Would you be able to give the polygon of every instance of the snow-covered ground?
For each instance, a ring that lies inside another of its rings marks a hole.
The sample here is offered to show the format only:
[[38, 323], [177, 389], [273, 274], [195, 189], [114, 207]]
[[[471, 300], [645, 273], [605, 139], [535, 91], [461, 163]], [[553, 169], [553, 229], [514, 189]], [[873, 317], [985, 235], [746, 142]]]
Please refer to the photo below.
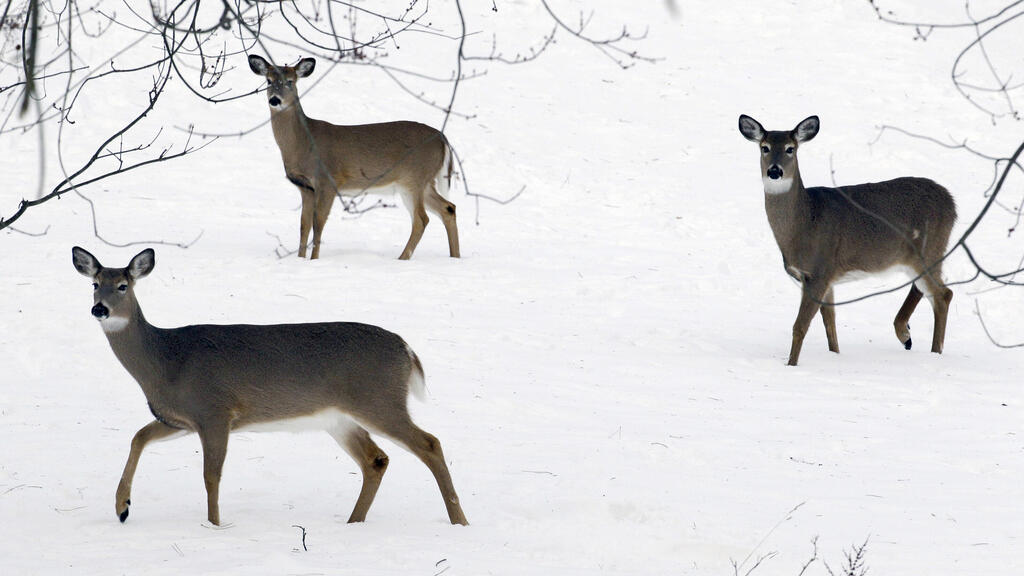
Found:
[[[221, 489], [222, 530], [206, 524], [200, 446], [195, 436], [150, 446], [134, 482], [132, 514], [123, 526], [114, 515], [113, 496], [133, 432], [151, 419], [139, 387], [117, 362], [93, 317], [90, 283], [71, 268], [71, 245], [87, 247], [107, 266], [122, 266], [144, 246], [113, 248], [94, 239], [88, 205], [73, 194], [30, 211], [16, 226], [47, 235], [0, 234], [0, 362], [0, 572], [18, 574], [733, 574], [733, 565], [775, 551], [753, 574], [796, 575], [814, 548], [837, 570], [844, 549], [869, 539], [866, 560], [872, 574], [1018, 574], [1024, 567], [1024, 401], [1021, 351], [992, 346], [974, 312], [978, 304], [996, 338], [1019, 342], [1024, 313], [1020, 292], [977, 282], [954, 288], [944, 355], [929, 354], [931, 311], [925, 302], [912, 320], [917, 348], [906, 353], [891, 330], [903, 291], [838, 308], [840, 355], [828, 353], [820, 321], [814, 321], [797, 368], [784, 366], [800, 290], [785, 274], [765, 217], [756, 150], [735, 128], [739, 113], [751, 114], [770, 129], [787, 129], [812, 113], [822, 117], [821, 133], [800, 151], [804, 182], [849, 184], [907, 175], [929, 176], [952, 190], [960, 210], [957, 238], [981, 206], [993, 168], [983, 160], [889, 131], [875, 141], [881, 124], [970, 143], [992, 155], [1008, 155], [1021, 139], [1020, 123], [1004, 120], [994, 126], [966, 103], [949, 82], [949, 65], [969, 36], [937, 32], [921, 43], [910, 30], [881, 25], [867, 2], [725, 0], [714, 3], [680, 2], [681, 16], [671, 19], [662, 3], [585, 2], [595, 13], [595, 32], [650, 28], [639, 50], [660, 60], [621, 70], [595, 49], [565, 35], [536, 62], [514, 67], [489, 66], [485, 76], [461, 84], [457, 108], [473, 118], [453, 118], [446, 131], [462, 156], [472, 190], [500, 197], [526, 190], [506, 207], [482, 202], [477, 226], [474, 201], [456, 187], [463, 259], [450, 260], [440, 219], [433, 218], [412, 261], [397, 261], [410, 225], [404, 209], [377, 210], [353, 220], [335, 206], [319, 261], [276, 257], [277, 236], [292, 250], [297, 242], [299, 196], [284, 177], [269, 125], [241, 138], [223, 139], [184, 159], [158, 164], [84, 189], [97, 205], [100, 233], [115, 242], [201, 239], [188, 249], [156, 245], [157, 266], [136, 290], [148, 319], [156, 325], [352, 320], [377, 324], [403, 335], [424, 361], [430, 399], [411, 406], [418, 424], [441, 438], [470, 527], [450, 527], [430, 471], [404, 450], [382, 440], [392, 462], [365, 524], [345, 524], [359, 488], [357, 467], [327, 434], [239, 434], [232, 436]], [[343, 124], [409, 118], [439, 126], [442, 114], [413, 100], [373, 68], [338, 67], [302, 99], [308, 114]], [[234, 133], [267, 120], [263, 95], [221, 105], [199, 105], [174, 85], [152, 121]], [[499, 41], [526, 46], [548, 27], [542, 9], [527, 2], [468, 7], [469, 29], [497, 30]], [[0, 140], [0, 209], [5, 215], [36, 190], [36, 140], [31, 134]], [[78, 103], [83, 126], [63, 143], [67, 156], [81, 156], [137, 94], [112, 86], [107, 96]], [[1019, 237], [1006, 238], [1013, 217], [997, 209], [972, 242], [974, 252], [997, 269], [1010, 269], [1021, 255]], [[846, 299], [903, 282], [896, 275], [841, 285], [836, 296]], [[239, 55], [223, 84], [241, 92], [260, 84]], [[452, 55], [417, 51], [415, 35], [406, 35], [401, 58], [448, 63]], [[945, 267], [949, 280], [970, 278], [972, 268], [959, 256]], [[556, 4], [572, 22], [583, 3]], [[59, 171], [55, 155], [47, 160], [51, 187]], [[1019, 175], [1006, 199], [1020, 203]], [[819, 561], [806, 574], [827, 573]]]

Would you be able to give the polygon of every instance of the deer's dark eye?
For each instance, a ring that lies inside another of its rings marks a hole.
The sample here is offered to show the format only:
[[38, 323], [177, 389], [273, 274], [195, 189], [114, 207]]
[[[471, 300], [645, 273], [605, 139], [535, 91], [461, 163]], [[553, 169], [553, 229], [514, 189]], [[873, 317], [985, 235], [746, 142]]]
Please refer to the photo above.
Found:
[[762, 153], [766, 154], [770, 152], [770, 151], [769, 147], [765, 146], [761, 146], [761, 149]]
[[117, 289], [121, 292], [125, 292], [126, 291], [128, 287], [127, 284], [120, 284]]
[[794, 150], [794, 147], [791, 146], [786, 148], [786, 153], [789, 154], [793, 154]]
[[97, 290], [99, 285], [97, 284], [99, 283], [94, 282], [92, 285], [95, 291], [96, 290]]

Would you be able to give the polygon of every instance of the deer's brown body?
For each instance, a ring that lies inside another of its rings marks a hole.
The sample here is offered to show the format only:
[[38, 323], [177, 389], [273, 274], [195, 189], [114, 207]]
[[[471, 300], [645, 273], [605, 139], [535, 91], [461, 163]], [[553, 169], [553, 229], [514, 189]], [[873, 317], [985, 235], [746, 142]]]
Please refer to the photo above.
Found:
[[804, 186], [799, 172], [797, 150], [800, 144], [813, 138], [819, 129], [818, 117], [804, 119], [793, 131], [765, 131], [756, 120], [744, 115], [739, 120], [740, 131], [746, 138], [759, 144], [767, 215], [787, 272], [802, 283], [802, 301], [793, 330], [793, 337], [788, 364], [797, 365], [803, 340], [813, 316], [820, 310], [830, 351], [839, 352], [836, 334], [833, 285], [844, 280], [897, 268], [907, 272], [915, 280], [893, 323], [897, 336], [908, 350], [912, 344], [908, 324], [909, 318], [924, 295], [928, 296], [934, 311], [932, 352], [942, 353], [948, 307], [953, 294], [942, 281], [942, 261], [956, 216], [955, 202], [947, 190], [931, 180], [920, 178], [900, 178], [888, 181], [835, 188]]
[[[376, 326], [353, 323], [323, 323], [268, 325], [194, 325], [164, 330], [148, 324], [140, 313], [121, 330], [106, 333], [116, 357], [140, 385], [155, 416], [174, 427], [193, 432], [210, 426], [209, 419], [228, 418], [232, 430], [279, 420], [306, 417], [331, 407], [363, 420], [380, 420], [396, 410], [403, 411], [410, 390], [408, 383], [420, 366], [401, 338]], [[327, 378], [346, 385], [332, 387], [316, 385]], [[246, 372], [238, 373], [238, 359], [245, 359]], [[202, 395], [190, 386], [202, 381]], [[157, 363], [152, 356], [154, 349], [161, 352]], [[281, 360], [301, 358], [301, 364]], [[380, 373], [379, 366], [388, 366], [388, 373]], [[383, 376], [389, 386], [381, 386]]]
[[103, 268], [93, 256], [77, 246], [72, 252], [75, 268], [95, 281], [94, 316], [99, 319], [115, 355], [142, 388], [155, 420], [137, 432], [116, 496], [115, 508], [122, 521], [127, 518], [132, 479], [141, 453], [147, 442], [186, 432], [198, 433], [203, 447], [209, 522], [220, 523], [218, 500], [220, 478], [230, 431], [247, 428], [324, 429], [360, 464], [364, 484], [349, 521], [363, 521], [388, 463], [387, 455], [371, 440], [368, 431], [382, 434], [410, 450], [430, 468], [440, 488], [451, 522], [466, 524], [438, 439], [415, 426], [409, 415], [406, 402], [410, 392], [422, 396], [423, 372], [419, 359], [399, 336], [375, 326], [345, 322], [269, 325], [196, 325], [168, 329], [156, 328], [147, 322], [132, 291], [135, 281], [149, 273], [155, 262], [152, 250], [143, 251], [125, 268]]
[[296, 86], [297, 80], [312, 73], [316, 61], [307, 57], [293, 67], [272, 65], [261, 57], [249, 56], [251, 70], [267, 79], [272, 130], [281, 153], [287, 178], [298, 188], [302, 196], [299, 256], [305, 257], [311, 227], [313, 231], [312, 259], [318, 258], [321, 236], [336, 195], [355, 196], [381, 189], [396, 187], [412, 217], [412, 232], [399, 259], [410, 259], [428, 222], [427, 209], [440, 216], [447, 232], [450, 256], [460, 256], [455, 205], [444, 198], [438, 190], [448, 190], [452, 173], [451, 149], [444, 135], [435, 129], [420, 123], [405, 121], [360, 125], [338, 125], [307, 117], [300, 103]]

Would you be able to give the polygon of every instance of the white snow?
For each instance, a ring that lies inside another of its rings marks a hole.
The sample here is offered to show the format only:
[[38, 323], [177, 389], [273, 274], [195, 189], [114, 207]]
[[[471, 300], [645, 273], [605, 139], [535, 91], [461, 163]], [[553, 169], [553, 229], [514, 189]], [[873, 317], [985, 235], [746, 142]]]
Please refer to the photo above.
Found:
[[[819, 554], [837, 569], [844, 549], [869, 539], [866, 560], [872, 574], [1019, 574], [1024, 566], [1024, 400], [1021, 349], [999, 349], [988, 340], [974, 310], [978, 304], [993, 335], [1007, 344], [1022, 340], [1022, 292], [977, 281], [954, 289], [944, 355], [929, 354], [932, 314], [924, 301], [912, 321], [915, 348], [905, 352], [891, 326], [906, 289], [837, 309], [841, 355], [828, 353], [820, 321], [813, 323], [797, 367], [785, 366], [800, 290], [786, 273], [766, 220], [757, 149], [735, 127], [740, 112], [757, 117], [767, 129], [788, 129], [812, 113], [821, 117], [821, 133], [799, 151], [805, 184], [855, 184], [906, 175], [928, 176], [952, 190], [959, 207], [958, 238], [984, 203], [991, 163], [879, 128], [886, 123], [1007, 156], [1020, 141], [1019, 122], [990, 123], [949, 84], [949, 67], [971, 32], [934, 32], [927, 42], [913, 41], [913, 31], [882, 25], [867, 2], [725, 0], [714, 3], [681, 2], [677, 20], [659, 3], [599, 1], [554, 3], [567, 20], [594, 9], [594, 35], [650, 27], [638, 49], [661, 60], [622, 71], [595, 49], [562, 34], [548, 53], [529, 65], [487, 67], [487, 75], [461, 84], [456, 107], [473, 118], [452, 117], [446, 132], [462, 158], [472, 191], [502, 197], [527, 189], [507, 206], [474, 202], [455, 184], [463, 259], [450, 259], [441, 219], [433, 217], [411, 262], [397, 260], [410, 229], [404, 209], [376, 210], [353, 219], [336, 202], [319, 261], [276, 257], [277, 237], [291, 250], [297, 248], [299, 194], [285, 178], [269, 125], [241, 138], [223, 138], [196, 155], [144, 168], [82, 189], [96, 203], [99, 231], [113, 242], [201, 239], [188, 249], [149, 244], [113, 248], [94, 239], [88, 204], [72, 194], [30, 210], [15, 226], [47, 235], [0, 234], [0, 360], [0, 570], [5, 574], [733, 574], [731, 562], [778, 551], [752, 574], [796, 575], [818, 537]], [[87, 247], [105, 266], [122, 266], [147, 245], [156, 249], [156, 268], [135, 289], [148, 320], [157, 325], [350, 321], [374, 323], [402, 335], [425, 364], [428, 403], [410, 402], [417, 423], [440, 439], [470, 527], [450, 526], [434, 478], [413, 455], [381, 439], [392, 461], [365, 524], [345, 524], [359, 491], [358, 467], [327, 434], [234, 434], [219, 494], [223, 530], [207, 525], [200, 445], [195, 435], [151, 446], [141, 457], [127, 523], [117, 522], [113, 495], [135, 430], [152, 420], [145, 399], [89, 313], [93, 290], [71, 265], [71, 246]], [[308, 115], [344, 124], [411, 118], [440, 127], [441, 113], [410, 98], [373, 68], [319, 66], [302, 103]], [[205, 106], [174, 83], [147, 122], [224, 133], [249, 129], [270, 117], [264, 95]], [[67, 166], [77, 166], [111, 127], [132, 113], [145, 87], [109, 87], [82, 98], [62, 143]], [[500, 42], [526, 47], [549, 28], [543, 10], [532, 3], [465, 3], [477, 53], [488, 53], [492, 29]], [[37, 139], [0, 137], [0, 209], [5, 216], [36, 192]], [[1020, 256], [1020, 236], [1006, 237], [1015, 216], [995, 208], [970, 247], [993, 270], [1013, 269]], [[446, 75], [452, 55], [416, 49], [427, 36], [405, 35], [396, 62], [430, 62]], [[895, 274], [841, 285], [840, 301], [904, 282]], [[260, 83], [238, 54], [222, 85], [241, 93]], [[974, 270], [960, 254], [943, 271], [949, 280], [969, 279]], [[48, 138], [48, 189], [59, 180], [55, 133]], [[1020, 175], [1005, 198], [1020, 203]], [[428, 84], [440, 102], [449, 86]], [[819, 561], [806, 574], [826, 574]]]

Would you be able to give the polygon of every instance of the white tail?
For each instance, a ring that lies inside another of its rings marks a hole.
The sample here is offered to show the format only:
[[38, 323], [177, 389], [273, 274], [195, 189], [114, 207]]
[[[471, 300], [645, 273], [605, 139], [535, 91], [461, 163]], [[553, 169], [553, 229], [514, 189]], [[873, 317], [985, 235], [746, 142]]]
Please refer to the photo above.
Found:
[[388, 457], [371, 439], [368, 431], [380, 434], [408, 449], [427, 465], [438, 483], [451, 523], [467, 524], [437, 438], [415, 426], [406, 407], [408, 394], [423, 395], [424, 378], [419, 358], [399, 336], [375, 326], [341, 322], [306, 324], [260, 325], [194, 325], [164, 330], [148, 324], [134, 295], [134, 283], [149, 274], [156, 263], [153, 249], [142, 250], [125, 268], [105, 268], [87, 251], [75, 246], [72, 259], [76, 270], [93, 280], [94, 296], [92, 315], [98, 319], [117, 358], [141, 386], [155, 419], [136, 433], [116, 494], [115, 511], [123, 523], [128, 515], [132, 481], [140, 454], [149, 442], [188, 432], [198, 432], [202, 446], [209, 522], [220, 524], [218, 497], [220, 478], [230, 432], [239, 429], [325, 429], [362, 469], [363, 485], [348, 522], [363, 521], [376, 493], [388, 463]]
[[247, 59], [253, 72], [265, 78], [273, 132], [282, 156], [287, 178], [299, 188], [302, 198], [299, 256], [305, 258], [310, 228], [313, 232], [312, 260], [319, 257], [321, 236], [336, 195], [359, 195], [378, 188], [397, 186], [411, 217], [413, 230], [399, 259], [409, 259], [418, 245], [428, 221], [426, 209], [440, 215], [446, 230], [451, 258], [460, 256], [455, 206], [438, 192], [438, 180], [446, 190], [451, 177], [451, 150], [445, 136], [437, 130], [419, 123], [406, 121], [342, 126], [307, 117], [303, 111], [296, 86], [297, 80], [310, 75], [315, 67], [315, 59], [304, 58], [295, 66], [274, 66], [260, 56], [252, 55]]
[[803, 297], [793, 331], [789, 365], [797, 364], [803, 340], [813, 316], [820, 310], [826, 330], [829, 350], [839, 352], [836, 334], [833, 283], [865, 273], [876, 273], [895, 268], [906, 270], [915, 280], [894, 321], [896, 335], [908, 351], [912, 345], [908, 321], [923, 295], [930, 300], [935, 315], [931, 352], [942, 353], [948, 307], [953, 294], [942, 281], [942, 261], [956, 216], [955, 202], [947, 190], [933, 181], [921, 178], [900, 178], [883, 182], [833, 188], [819, 187], [805, 188], [799, 172], [797, 153], [800, 144], [814, 138], [820, 127], [818, 116], [808, 117], [790, 131], [767, 131], [753, 118], [742, 114], [739, 118], [739, 131], [749, 140], [759, 145], [766, 211], [771, 228], [782, 254], [785, 270], [802, 283]]

